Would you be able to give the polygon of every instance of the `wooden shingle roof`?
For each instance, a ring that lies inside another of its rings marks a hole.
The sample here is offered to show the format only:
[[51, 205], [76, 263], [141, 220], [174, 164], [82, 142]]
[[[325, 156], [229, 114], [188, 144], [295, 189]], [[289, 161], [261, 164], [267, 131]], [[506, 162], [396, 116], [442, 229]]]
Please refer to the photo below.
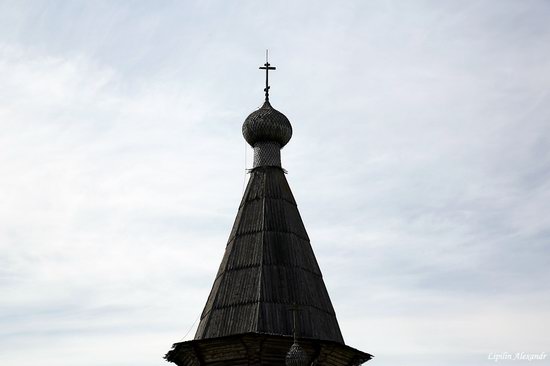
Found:
[[[285, 365], [285, 357], [293, 342], [292, 337], [252, 333], [246, 333], [237, 335], [176, 343], [170, 351], [166, 354], [165, 359], [179, 366], [278, 366]], [[337, 342], [302, 339], [299, 343], [306, 353], [309, 365], [322, 366], [357, 366], [371, 359], [372, 355]]]
[[299, 306], [298, 327], [300, 337], [339, 343], [344, 343], [337, 319], [295, 201], [283, 171], [280, 167], [263, 166], [253, 169], [231, 233], [224, 256], [205, 307], [194, 340], [215, 338], [248, 333], [270, 334], [288, 336], [293, 335], [293, 327], [291, 307], [294, 303]]

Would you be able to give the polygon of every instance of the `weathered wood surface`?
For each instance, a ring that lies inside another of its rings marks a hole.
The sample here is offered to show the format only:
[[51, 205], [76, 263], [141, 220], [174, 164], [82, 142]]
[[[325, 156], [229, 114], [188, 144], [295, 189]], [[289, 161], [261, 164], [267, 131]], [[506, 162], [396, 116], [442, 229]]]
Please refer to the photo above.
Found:
[[[166, 360], [181, 366], [255, 366], [260, 365], [265, 366], [284, 365], [286, 355], [293, 341], [292, 337], [252, 333], [248, 333], [223, 337], [189, 341], [174, 344], [173, 349], [165, 356]], [[337, 342], [308, 339], [300, 339], [299, 343], [308, 355], [311, 365], [320, 366], [353, 366], [362, 364], [373, 357], [368, 354]]]
[[291, 305], [296, 304], [300, 307], [298, 326], [301, 337], [344, 343], [334, 311], [295, 201], [282, 169], [275, 167], [261, 167], [253, 170], [238, 212], [221, 264], [199, 324], [195, 339], [215, 338], [251, 332], [291, 336], [293, 332]]

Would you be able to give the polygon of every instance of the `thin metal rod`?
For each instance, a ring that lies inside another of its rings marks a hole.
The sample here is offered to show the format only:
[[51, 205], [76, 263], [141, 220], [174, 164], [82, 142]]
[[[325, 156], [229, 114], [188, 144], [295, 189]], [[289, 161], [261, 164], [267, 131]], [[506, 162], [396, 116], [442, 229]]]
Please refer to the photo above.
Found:
[[298, 336], [299, 329], [298, 331], [297, 311], [298, 312], [300, 310], [298, 305], [294, 303], [291, 308], [291, 310], [293, 313], [293, 334], [294, 342], [296, 343]]

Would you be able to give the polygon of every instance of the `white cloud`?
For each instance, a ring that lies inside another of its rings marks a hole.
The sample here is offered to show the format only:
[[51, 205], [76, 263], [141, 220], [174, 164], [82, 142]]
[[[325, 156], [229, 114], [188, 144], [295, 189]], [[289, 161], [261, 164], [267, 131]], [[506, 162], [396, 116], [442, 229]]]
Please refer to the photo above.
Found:
[[550, 11], [545, 3], [491, 2], [468, 6], [444, 2], [425, 2], [406, 5], [389, 2], [328, 3], [313, 7], [301, 3], [267, 4], [246, 3], [226, 9], [219, 2], [161, 6], [69, 5], [56, 7], [3, 4], [0, 46], [0, 289], [0, 363], [12, 365], [134, 365], [162, 363], [161, 356], [184, 335], [203, 308], [239, 203], [244, 175], [241, 121], [261, 101], [263, 76], [254, 73], [266, 43], [278, 68], [272, 80], [273, 104], [292, 119], [295, 134], [282, 157], [348, 344], [375, 354], [377, 364], [422, 364], [485, 365], [487, 352], [541, 351], [550, 318], [544, 305], [548, 302], [549, 167], [547, 46], [550, 34], [544, 15]]

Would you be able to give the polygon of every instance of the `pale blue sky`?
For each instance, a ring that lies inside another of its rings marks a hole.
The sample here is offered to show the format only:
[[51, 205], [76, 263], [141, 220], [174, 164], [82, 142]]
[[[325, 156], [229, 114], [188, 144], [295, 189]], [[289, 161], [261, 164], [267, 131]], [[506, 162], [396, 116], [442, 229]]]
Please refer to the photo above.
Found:
[[272, 104], [291, 119], [295, 135], [283, 152], [283, 163], [327, 284], [347, 344], [376, 355], [371, 365], [476, 366], [494, 363], [486, 358], [490, 352], [550, 352], [550, 81], [550, 1], [433, 1], [0, 1], [0, 364], [10, 366], [133, 366], [168, 365], [161, 358], [174, 342], [180, 341], [202, 311], [242, 195], [245, 166], [252, 161], [240, 132], [244, 118], [262, 103], [263, 75], [258, 69], [267, 47], [277, 70], [271, 78]]

